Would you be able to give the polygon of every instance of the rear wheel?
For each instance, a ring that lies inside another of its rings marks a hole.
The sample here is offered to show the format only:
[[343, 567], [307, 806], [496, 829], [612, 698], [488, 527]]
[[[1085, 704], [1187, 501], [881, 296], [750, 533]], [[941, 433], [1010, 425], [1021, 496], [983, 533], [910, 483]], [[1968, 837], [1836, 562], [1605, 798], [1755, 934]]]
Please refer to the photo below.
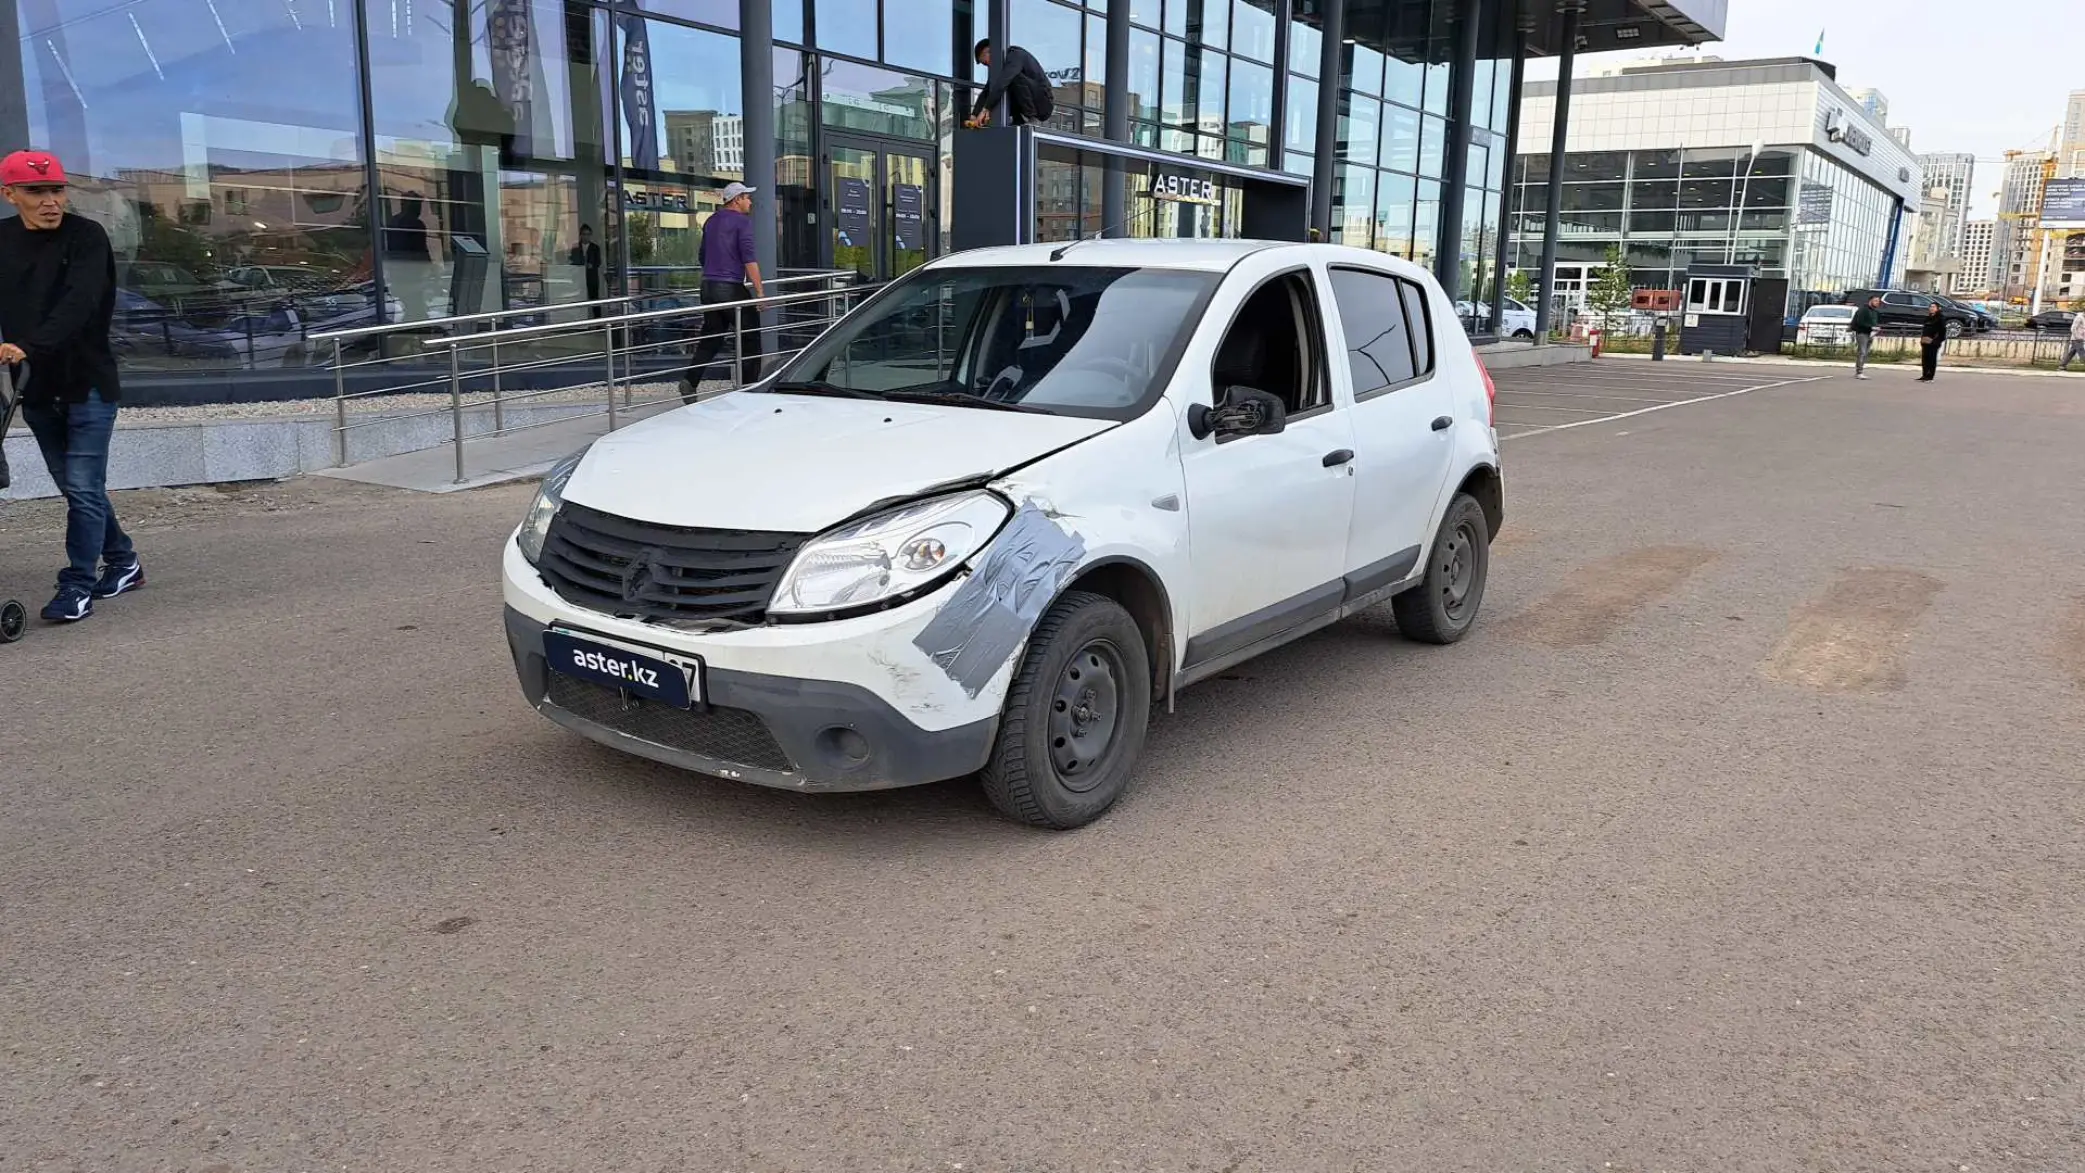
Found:
[[26, 631], [27, 623], [27, 613], [25, 608], [20, 602], [13, 600], [0, 601], [0, 643], [11, 643], [20, 640]]
[[1034, 826], [1067, 829], [1087, 824], [1105, 812], [1125, 792], [1145, 740], [1152, 697], [1151, 672], [1142, 634], [1129, 614], [1111, 598], [1075, 591], [1058, 600], [1036, 626], [1010, 688], [996, 745], [980, 779], [987, 796], [1005, 815]]
[[1460, 640], [1472, 627], [1480, 607], [1488, 575], [1490, 533], [1481, 505], [1471, 496], [1459, 493], [1451, 502], [1434, 541], [1425, 575], [1419, 585], [1393, 598], [1393, 611], [1402, 634], [1415, 641], [1446, 645]]
[[1963, 324], [1958, 320], [1950, 320], [1946, 323], [1945, 330], [1947, 337], [1951, 338], [1958, 338], [1963, 332]]

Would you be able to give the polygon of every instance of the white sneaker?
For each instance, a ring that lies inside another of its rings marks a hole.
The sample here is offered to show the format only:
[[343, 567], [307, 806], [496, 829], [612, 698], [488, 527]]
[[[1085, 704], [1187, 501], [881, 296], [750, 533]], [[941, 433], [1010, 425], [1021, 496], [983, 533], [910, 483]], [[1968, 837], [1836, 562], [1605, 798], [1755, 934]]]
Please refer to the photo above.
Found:
[[1857, 373], [1855, 376], [1856, 379], [1865, 380], [1870, 377], [1864, 373]]

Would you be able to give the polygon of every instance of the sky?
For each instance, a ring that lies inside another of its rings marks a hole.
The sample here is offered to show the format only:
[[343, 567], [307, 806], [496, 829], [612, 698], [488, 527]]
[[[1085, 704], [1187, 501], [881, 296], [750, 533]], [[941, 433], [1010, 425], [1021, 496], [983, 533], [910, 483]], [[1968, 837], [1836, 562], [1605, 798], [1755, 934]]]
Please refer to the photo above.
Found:
[[[1977, 157], [1971, 216], [1985, 219], [1995, 213], [2005, 150], [2045, 148], [2061, 121], [2069, 91], [2085, 88], [2085, 0], [1731, 0], [1725, 41], [1704, 46], [1700, 52], [1728, 59], [1814, 55], [1820, 31], [1824, 37], [1822, 59], [1835, 65], [1841, 88], [1876, 87], [1888, 98], [1890, 125], [1910, 127], [1913, 152], [1973, 152]], [[1669, 49], [1647, 53], [1605, 53], [1579, 58], [1578, 76], [1602, 62], [1675, 52]], [[1529, 78], [1554, 78], [1555, 59], [1529, 62]]]

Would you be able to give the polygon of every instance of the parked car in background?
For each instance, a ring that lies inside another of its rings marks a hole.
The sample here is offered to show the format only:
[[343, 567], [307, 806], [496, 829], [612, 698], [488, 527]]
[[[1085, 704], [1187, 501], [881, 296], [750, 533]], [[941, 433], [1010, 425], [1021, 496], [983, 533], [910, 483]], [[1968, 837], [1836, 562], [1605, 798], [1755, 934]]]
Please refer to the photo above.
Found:
[[1845, 305], [1856, 306], [1865, 304], [1872, 298], [1879, 297], [1883, 301], [1879, 311], [1879, 331], [1894, 333], [1916, 333], [1922, 329], [1930, 307], [1935, 304], [1941, 305], [1948, 336], [1952, 338], [1984, 328], [1977, 313], [1948, 299], [1919, 291], [1887, 289], [1861, 289], [1849, 291], [1844, 299]]
[[2026, 325], [2028, 329], [2038, 332], [2068, 333], [2075, 315], [2072, 311], [2058, 309], [2045, 311], [2028, 319]]
[[[1507, 296], [1503, 301], [1503, 313], [1496, 332], [1501, 337], [1532, 339], [1537, 318], [1533, 309], [1513, 298]], [[1458, 300], [1456, 304], [1459, 315], [1473, 332], [1488, 332], [1491, 303], [1474, 304], [1467, 300]]]
[[1945, 306], [1957, 309], [1972, 316], [1975, 323], [1975, 329], [1979, 332], [1987, 332], [1996, 328], [1999, 324], [1996, 316], [1980, 307], [1972, 305], [1944, 295], [1932, 295]]
[[1850, 341], [1850, 328], [1856, 307], [1851, 305], [1817, 305], [1805, 311], [1797, 325], [1797, 343], [1804, 345], [1844, 345]]

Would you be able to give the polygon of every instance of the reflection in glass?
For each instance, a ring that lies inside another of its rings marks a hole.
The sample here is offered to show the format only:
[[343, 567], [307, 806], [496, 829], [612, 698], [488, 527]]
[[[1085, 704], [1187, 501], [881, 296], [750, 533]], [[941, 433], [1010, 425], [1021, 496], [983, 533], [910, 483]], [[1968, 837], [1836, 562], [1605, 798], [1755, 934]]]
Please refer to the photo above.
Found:
[[1429, 116], [1423, 119], [1419, 171], [1422, 176], [1440, 176], [1444, 170], [1444, 160], [1447, 130], [1447, 124], [1445, 120]]
[[1238, 58], [1232, 60], [1228, 121], [1228, 133], [1232, 146], [1231, 161], [1255, 165], [1266, 165], [1271, 134], [1273, 70]]
[[1412, 249], [1415, 180], [1409, 177], [1386, 173], [1379, 176], [1376, 206], [1375, 248], [1395, 256], [1411, 257]]
[[[926, 73], [949, 74], [962, 72], [953, 68], [951, 30], [954, 19], [954, 0], [884, 0], [885, 24], [890, 33], [886, 40], [884, 59], [893, 65]], [[1035, 45], [1024, 41], [1015, 41], [1036, 54], [1048, 70], [1060, 69], [1060, 64], [1042, 55]], [[1070, 63], [1076, 65], [1075, 49]], [[1029, 35], [1024, 30], [1015, 36]]]
[[1374, 99], [1356, 95], [1346, 95], [1342, 101], [1338, 127], [1343, 159], [1351, 163], [1374, 166], [1377, 155], [1381, 104]]
[[1387, 99], [1417, 109], [1423, 105], [1426, 70], [1424, 66], [1403, 60], [1393, 55], [1387, 59], [1383, 96]]
[[927, 79], [845, 61], [825, 59], [822, 66], [823, 103], [821, 109], [826, 127], [921, 140], [933, 139], [932, 85]]
[[1133, 118], [1144, 120], [1156, 120], [1160, 115], [1160, 39], [1157, 35], [1139, 30], [1131, 32], [1129, 77]]
[[1410, 259], [1423, 266], [1432, 268], [1439, 235], [1440, 185], [1436, 180], [1420, 179], [1418, 184], [1413, 233], [1413, 245]]
[[1349, 165], [1340, 168], [1333, 220], [1333, 242], [1366, 249], [1372, 246], [1372, 226], [1374, 218], [1374, 182], [1376, 174], [1373, 168]]
[[1420, 116], [1416, 111], [1393, 105], [1384, 107], [1388, 125], [1382, 152], [1382, 166], [1409, 173], [1417, 172], [1420, 162]]
[[1233, 7], [1233, 26], [1231, 44], [1233, 52], [1260, 62], [1272, 63], [1275, 49], [1275, 15], [1277, 0], [1238, 0]]
[[1316, 130], [1318, 119], [1318, 86], [1316, 82], [1306, 78], [1291, 76], [1288, 82], [1284, 140], [1287, 152], [1313, 152], [1316, 147]]
[[877, 18], [877, 0], [813, 0], [816, 35], [820, 48], [872, 59], [878, 57]]

